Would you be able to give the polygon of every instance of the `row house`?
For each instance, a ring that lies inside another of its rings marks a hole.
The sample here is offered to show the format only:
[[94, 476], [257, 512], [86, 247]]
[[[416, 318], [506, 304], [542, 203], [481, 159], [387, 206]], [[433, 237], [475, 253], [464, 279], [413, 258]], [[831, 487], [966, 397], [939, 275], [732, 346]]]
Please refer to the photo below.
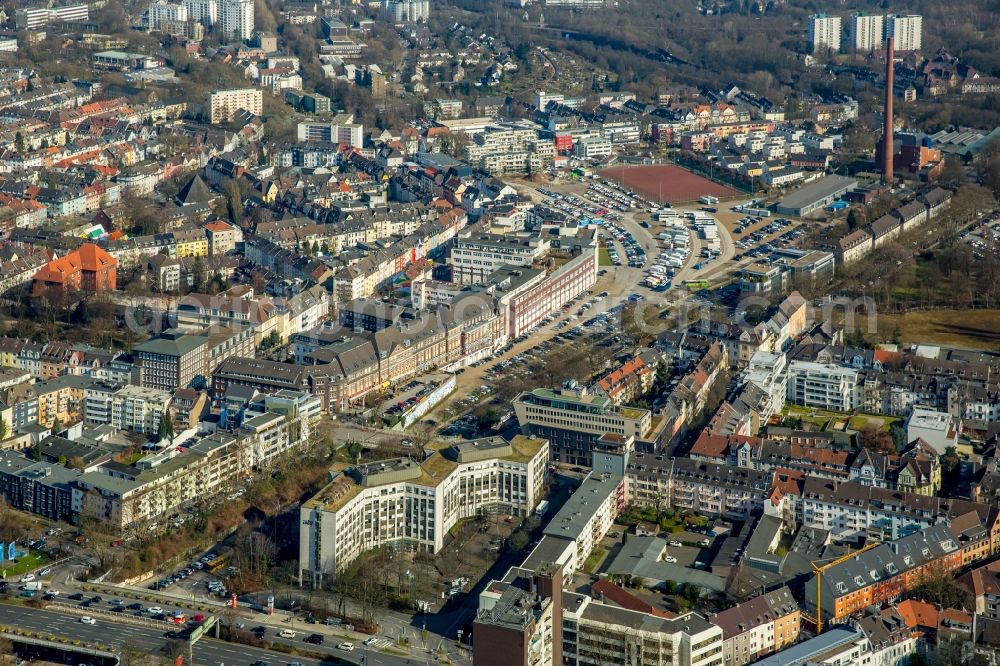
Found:
[[626, 494], [629, 502], [641, 506], [674, 507], [708, 515], [730, 518], [744, 518], [762, 509], [771, 489], [774, 477], [773, 473], [738, 468], [686, 459], [665, 460], [663, 456], [647, 453], [637, 453], [630, 457], [626, 470]]
[[914, 199], [872, 222], [863, 230], [855, 230], [839, 240], [837, 247], [837, 257], [844, 266], [860, 259], [876, 248], [881, 247], [897, 238], [900, 234], [909, 232], [941, 214], [950, 204], [952, 196], [951, 192], [938, 186], [920, 194]]
[[656, 376], [656, 369], [647, 363], [643, 356], [636, 356], [597, 380], [593, 388], [594, 393], [608, 398], [616, 405], [621, 405], [632, 402], [649, 391]]
[[723, 666], [743, 666], [795, 644], [799, 639], [801, 624], [801, 614], [798, 604], [786, 585], [775, 590], [767, 592], [721, 612], [707, 616], [708, 621], [722, 629], [723, 635]]
[[805, 442], [778, 440], [739, 435], [724, 436], [707, 428], [699, 436], [688, 455], [694, 460], [770, 472], [781, 470], [836, 481], [850, 481], [857, 484], [933, 496], [941, 487], [941, 468], [936, 452], [920, 439], [913, 442], [902, 455], [889, 455], [865, 449], [854, 451], [832, 448], [828, 442]]
[[868, 486], [852, 482], [841, 482], [815, 477], [805, 477], [797, 491], [785, 494], [781, 500], [786, 506], [775, 505], [774, 511], [786, 511], [794, 507], [798, 520], [805, 526], [828, 530], [835, 539], [849, 541], [864, 539], [894, 540], [971, 511], [976, 512], [991, 531], [991, 548], [1000, 545], [1000, 527], [996, 523], [996, 509], [986, 504], [965, 500], [923, 495], [918, 493]]
[[[814, 575], [814, 581], [805, 585], [805, 605], [814, 611], [819, 608], [822, 623], [839, 624], [870, 607], [900, 600], [904, 594], [922, 584], [928, 576], [947, 574], [966, 565], [966, 551], [979, 552], [979, 542], [989, 542], [989, 533], [973, 512], [974, 520], [967, 521], [964, 516], [955, 520], [955, 528], [948, 521], [928, 527], [909, 535], [859, 552], [853, 557], [826, 568]], [[977, 529], [969, 529], [968, 522], [979, 523]]]

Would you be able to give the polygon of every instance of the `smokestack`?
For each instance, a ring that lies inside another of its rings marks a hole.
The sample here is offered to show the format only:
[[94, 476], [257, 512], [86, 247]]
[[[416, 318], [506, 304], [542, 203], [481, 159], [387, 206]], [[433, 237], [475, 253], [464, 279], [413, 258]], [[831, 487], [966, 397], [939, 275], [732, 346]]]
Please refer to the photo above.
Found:
[[883, 148], [882, 152], [883, 162], [882, 178], [885, 185], [891, 185], [893, 181], [893, 156], [894, 150], [893, 141], [894, 127], [893, 114], [894, 50], [893, 37], [887, 39], [886, 89], [884, 115]]

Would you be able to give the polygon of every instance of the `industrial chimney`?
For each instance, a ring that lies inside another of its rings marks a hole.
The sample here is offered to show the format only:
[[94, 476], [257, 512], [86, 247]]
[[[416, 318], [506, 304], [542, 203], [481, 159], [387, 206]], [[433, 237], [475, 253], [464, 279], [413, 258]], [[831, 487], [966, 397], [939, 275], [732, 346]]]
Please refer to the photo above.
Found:
[[882, 152], [883, 164], [882, 176], [884, 185], [891, 185], [893, 181], [893, 163], [894, 153], [893, 136], [894, 132], [893, 107], [894, 61], [894, 49], [893, 38], [889, 37], [887, 41], [886, 61], [886, 89], [884, 115], [883, 146]]

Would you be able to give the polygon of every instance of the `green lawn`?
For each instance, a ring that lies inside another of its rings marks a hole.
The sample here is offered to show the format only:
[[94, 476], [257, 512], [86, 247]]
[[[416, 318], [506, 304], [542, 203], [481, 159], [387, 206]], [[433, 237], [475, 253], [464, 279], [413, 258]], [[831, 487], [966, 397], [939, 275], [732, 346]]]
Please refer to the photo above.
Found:
[[599, 266], [613, 266], [613, 262], [610, 257], [607, 248], [602, 247], [598, 249]]
[[13, 564], [5, 559], [0, 569], [0, 573], [5, 574], [7, 580], [16, 579], [20, 578], [24, 573], [34, 570], [47, 564], [50, 560], [47, 556], [39, 552], [32, 552], [24, 557], [20, 558]]

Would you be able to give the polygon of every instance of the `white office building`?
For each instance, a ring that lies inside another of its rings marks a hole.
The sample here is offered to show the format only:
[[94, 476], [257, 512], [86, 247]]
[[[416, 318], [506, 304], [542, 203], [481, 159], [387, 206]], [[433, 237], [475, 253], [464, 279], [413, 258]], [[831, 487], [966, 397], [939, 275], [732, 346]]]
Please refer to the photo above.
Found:
[[254, 5], [253, 0], [218, 0], [218, 15], [219, 27], [223, 36], [228, 39], [246, 40], [252, 36], [254, 31]]
[[839, 51], [841, 44], [841, 18], [837, 16], [831, 16], [824, 13], [809, 16], [808, 39], [815, 53], [828, 50]]
[[795, 360], [788, 364], [787, 400], [797, 405], [835, 411], [848, 412], [854, 410], [859, 403], [859, 392], [858, 371], [837, 365]]
[[218, 5], [216, 0], [183, 0], [183, 5], [187, 11], [189, 19], [193, 21], [198, 22], [207, 27], [215, 25], [218, 21]]
[[922, 46], [922, 15], [888, 15], [885, 22], [885, 36], [894, 40], [894, 51], [920, 51]]
[[868, 14], [864, 12], [858, 12], [851, 15], [848, 26], [848, 34], [849, 46], [852, 50], [860, 52], [868, 52], [882, 48], [884, 40], [884, 16]]

